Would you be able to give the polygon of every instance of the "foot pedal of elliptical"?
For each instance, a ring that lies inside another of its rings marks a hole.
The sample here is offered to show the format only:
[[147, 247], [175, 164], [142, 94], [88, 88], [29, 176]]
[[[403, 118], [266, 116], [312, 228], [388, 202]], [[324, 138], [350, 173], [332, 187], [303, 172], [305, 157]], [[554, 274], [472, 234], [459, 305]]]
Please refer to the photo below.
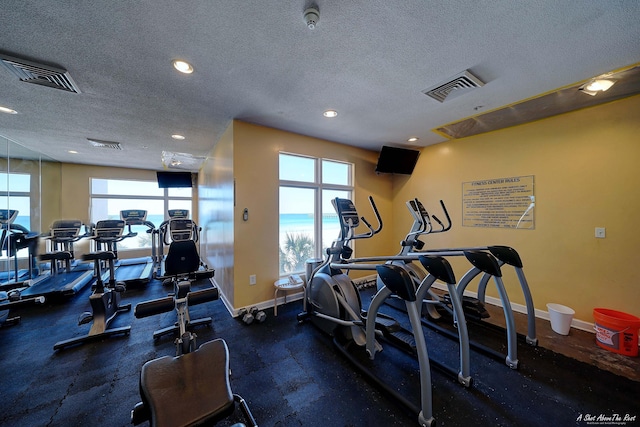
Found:
[[385, 335], [389, 334], [394, 333], [400, 330], [401, 328], [398, 322], [394, 319], [385, 317], [377, 316], [375, 323], [375, 328], [381, 330]]
[[416, 354], [416, 344], [413, 334], [403, 328], [395, 319], [388, 317], [379, 315], [376, 318], [375, 326], [376, 330], [380, 331], [385, 339], [394, 345], [411, 354]]
[[89, 323], [93, 320], [93, 314], [90, 312], [85, 312], [81, 314], [78, 320], [78, 325], [81, 325]]
[[384, 337], [390, 342], [394, 345], [398, 347], [411, 354], [417, 354], [416, 345], [414, 336], [406, 331], [401, 330], [393, 333], [384, 333]]
[[[489, 313], [486, 309], [484, 303], [476, 298], [468, 296], [463, 296], [462, 303], [463, 309], [465, 316], [477, 319], [485, 319], [490, 317]], [[450, 296], [448, 293], [443, 296], [444, 301], [447, 305], [451, 306], [451, 301]]]

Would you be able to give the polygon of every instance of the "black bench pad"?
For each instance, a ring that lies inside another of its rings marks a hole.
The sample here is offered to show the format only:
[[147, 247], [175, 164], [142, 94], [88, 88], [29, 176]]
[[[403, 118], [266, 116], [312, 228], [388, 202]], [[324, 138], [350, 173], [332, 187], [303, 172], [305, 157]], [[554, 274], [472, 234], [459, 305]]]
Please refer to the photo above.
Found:
[[224, 417], [234, 410], [234, 401], [229, 382], [229, 357], [228, 348], [224, 340], [217, 339], [201, 345], [197, 351], [176, 357], [167, 356], [147, 362], [142, 368], [140, 384], [143, 400], [151, 415], [151, 426], [163, 427], [196, 425], [211, 420], [216, 420]]

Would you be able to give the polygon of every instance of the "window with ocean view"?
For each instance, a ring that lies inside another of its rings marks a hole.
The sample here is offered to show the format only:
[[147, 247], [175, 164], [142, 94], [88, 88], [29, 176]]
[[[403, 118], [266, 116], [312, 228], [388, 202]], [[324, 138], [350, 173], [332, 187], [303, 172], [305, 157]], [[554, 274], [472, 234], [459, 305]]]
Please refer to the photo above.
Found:
[[279, 247], [280, 275], [305, 272], [305, 261], [310, 258], [323, 258], [325, 250], [339, 235], [339, 223], [331, 202], [336, 197], [351, 198], [353, 190], [352, 183], [353, 165], [348, 163], [284, 153], [279, 154]]
[[[119, 219], [121, 210], [139, 209], [147, 211], [147, 220], [153, 223], [156, 228], [167, 218], [167, 210], [172, 209], [186, 209], [192, 212], [192, 188], [171, 188], [165, 189], [159, 188], [156, 181], [125, 180], [115, 179], [91, 178], [91, 200], [90, 221], [95, 224], [98, 220], [113, 219]], [[137, 236], [125, 239], [117, 245], [119, 249], [151, 248], [151, 235], [147, 233], [148, 227], [144, 226], [133, 226], [132, 230]], [[125, 228], [125, 233], [129, 231]]]

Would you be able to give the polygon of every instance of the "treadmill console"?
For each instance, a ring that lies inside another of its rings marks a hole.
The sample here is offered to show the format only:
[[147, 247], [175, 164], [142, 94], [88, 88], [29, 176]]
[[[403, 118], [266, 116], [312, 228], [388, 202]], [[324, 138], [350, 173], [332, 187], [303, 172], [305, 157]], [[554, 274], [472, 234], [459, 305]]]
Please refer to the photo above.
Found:
[[125, 221], [125, 224], [129, 225], [133, 225], [140, 224], [144, 221], [146, 221], [147, 214], [147, 210], [121, 210], [120, 213], [120, 218]]
[[54, 221], [50, 228], [50, 239], [59, 242], [64, 241], [75, 240], [79, 236], [82, 225], [82, 220], [58, 220]]
[[122, 237], [125, 225], [125, 220], [102, 220], [97, 222], [95, 229], [95, 235], [97, 241], [118, 240]]
[[185, 219], [189, 217], [189, 210], [185, 209], [171, 209], [173, 210], [168, 210], [168, 215], [170, 219]]

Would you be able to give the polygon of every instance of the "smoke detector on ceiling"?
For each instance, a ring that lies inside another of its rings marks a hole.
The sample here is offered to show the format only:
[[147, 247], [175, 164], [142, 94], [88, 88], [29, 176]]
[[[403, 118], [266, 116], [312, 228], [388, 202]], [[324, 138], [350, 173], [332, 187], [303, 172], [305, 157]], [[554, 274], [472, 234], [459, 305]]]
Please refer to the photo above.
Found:
[[447, 80], [428, 89], [423, 90], [422, 93], [442, 103], [448, 98], [450, 99], [466, 93], [474, 89], [484, 86], [484, 82], [474, 75], [468, 70], [466, 70]]
[[313, 6], [306, 9], [303, 15], [304, 20], [308, 28], [312, 30], [316, 27], [317, 23], [319, 20], [319, 11], [317, 7]]
[[14, 75], [22, 82], [30, 83], [62, 90], [74, 93], [80, 93], [79, 89], [69, 74], [65, 69], [38, 63], [6, 55], [0, 53], [0, 62]]

